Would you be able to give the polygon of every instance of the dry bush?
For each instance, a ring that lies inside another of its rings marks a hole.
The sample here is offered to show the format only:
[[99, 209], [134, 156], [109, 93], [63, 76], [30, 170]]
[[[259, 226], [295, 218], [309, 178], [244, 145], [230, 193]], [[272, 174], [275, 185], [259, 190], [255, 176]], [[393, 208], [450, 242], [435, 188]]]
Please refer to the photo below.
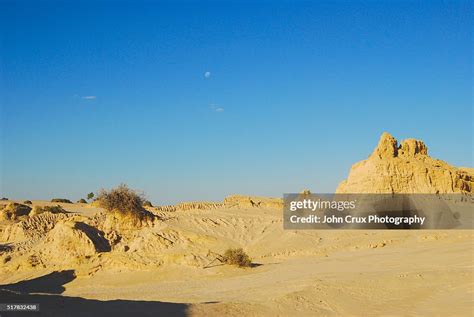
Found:
[[27, 216], [31, 210], [31, 207], [17, 203], [12, 202], [7, 205], [1, 210], [1, 214], [2, 214], [0, 218], [8, 220], [15, 220], [22, 216]]
[[31, 206], [32, 202], [33, 201], [27, 200], [26, 200], [22, 203], [26, 204], [30, 204]]
[[76, 202], [79, 203], [87, 204], [87, 201], [84, 199], [80, 199]]
[[152, 203], [149, 201], [147, 200], [143, 202], [143, 206], [146, 207], [153, 207]]
[[59, 205], [56, 206], [41, 206], [43, 207], [37, 206], [33, 207], [32, 214], [31, 212], [30, 216], [40, 214], [45, 212], [49, 212], [55, 214], [62, 213], [66, 213], [68, 212]]
[[100, 206], [110, 212], [117, 212], [123, 216], [130, 216], [133, 218], [142, 220], [151, 214], [143, 208], [144, 199], [143, 196], [139, 194], [135, 191], [129, 188], [126, 184], [122, 184], [117, 187], [108, 191], [104, 190], [100, 190], [97, 197], [97, 200]]
[[46, 212], [57, 213], [64, 213], [68, 212], [59, 205], [55, 206], [47, 206], [41, 207], [42, 210]]
[[240, 267], [251, 267], [252, 261], [251, 263], [251, 258], [244, 252], [242, 248], [238, 248], [234, 249], [230, 248], [225, 251], [225, 252], [223, 257], [226, 264], [239, 266]]
[[59, 198], [55, 198], [50, 201], [52, 202], [63, 203], [67, 203], [72, 204], [72, 201], [71, 201], [67, 199]]

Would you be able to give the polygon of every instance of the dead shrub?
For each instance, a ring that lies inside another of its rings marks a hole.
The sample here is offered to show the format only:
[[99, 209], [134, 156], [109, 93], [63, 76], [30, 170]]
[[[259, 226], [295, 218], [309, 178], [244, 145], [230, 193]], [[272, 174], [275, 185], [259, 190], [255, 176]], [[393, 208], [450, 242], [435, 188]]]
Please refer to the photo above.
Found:
[[27, 216], [31, 210], [31, 207], [21, 204], [13, 202], [11, 202], [0, 211], [2, 211], [2, 215], [0, 218], [2, 218], [8, 220], [15, 220], [22, 216]]
[[242, 248], [238, 248], [234, 249], [230, 248], [225, 251], [223, 258], [225, 263], [231, 265], [235, 265], [239, 267], [251, 267], [252, 261], [251, 263], [251, 258], [244, 252]]
[[41, 206], [43, 207], [37, 206], [33, 207], [33, 209], [30, 214], [30, 216], [32, 216], [40, 214], [45, 212], [49, 212], [55, 214], [62, 213], [66, 213], [68, 212], [59, 205], [55, 206]]
[[50, 201], [52, 202], [61, 203], [65, 203], [72, 204], [72, 201], [68, 199], [59, 198], [55, 198]]
[[134, 219], [143, 220], [151, 217], [151, 214], [143, 208], [144, 200], [143, 196], [130, 188], [126, 184], [122, 184], [117, 187], [108, 191], [103, 189], [99, 191], [97, 198], [99, 206], [105, 209], [109, 212], [118, 212], [121, 216], [130, 217]]

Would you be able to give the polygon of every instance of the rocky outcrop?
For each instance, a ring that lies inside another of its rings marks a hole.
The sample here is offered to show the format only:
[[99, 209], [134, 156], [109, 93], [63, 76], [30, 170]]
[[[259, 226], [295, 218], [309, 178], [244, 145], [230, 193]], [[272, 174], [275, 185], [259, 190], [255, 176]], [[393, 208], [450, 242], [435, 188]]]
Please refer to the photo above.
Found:
[[422, 141], [413, 139], [404, 140], [399, 144], [393, 136], [385, 132], [381, 137], [377, 146], [369, 158], [353, 165], [347, 179], [340, 183], [336, 191], [338, 193], [465, 193], [474, 193], [474, 174], [472, 168], [457, 168], [441, 160], [431, 158], [428, 154], [428, 148]]

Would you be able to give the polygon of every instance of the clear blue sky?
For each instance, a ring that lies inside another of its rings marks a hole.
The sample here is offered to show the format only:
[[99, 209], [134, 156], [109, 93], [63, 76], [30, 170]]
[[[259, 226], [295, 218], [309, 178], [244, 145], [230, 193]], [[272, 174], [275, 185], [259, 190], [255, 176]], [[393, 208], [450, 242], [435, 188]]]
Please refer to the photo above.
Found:
[[376, 144], [381, 133], [386, 130], [399, 139], [411, 137], [422, 139], [428, 144], [431, 155], [461, 166], [472, 166], [472, 8], [469, 1], [419, 1], [249, 2], [190, 2], [0, 1], [1, 61], [0, 101], [1, 105], [1, 196], [23, 199], [79, 198], [102, 187], [109, 188], [122, 182], [142, 191], [155, 203], [172, 203], [185, 200], [219, 200], [232, 193], [278, 196], [308, 188], [315, 192], [333, 192], [352, 164], [367, 157]]

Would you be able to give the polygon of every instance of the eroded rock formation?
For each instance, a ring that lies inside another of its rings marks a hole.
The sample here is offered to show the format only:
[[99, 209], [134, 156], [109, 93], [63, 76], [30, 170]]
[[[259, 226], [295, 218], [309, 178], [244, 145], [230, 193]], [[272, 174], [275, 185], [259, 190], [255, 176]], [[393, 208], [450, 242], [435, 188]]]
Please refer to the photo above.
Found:
[[278, 208], [276, 209], [282, 208], [283, 204], [282, 199], [278, 198], [273, 198], [253, 196], [236, 195], [232, 195], [224, 198], [224, 203], [225, 207], [230, 208], [254, 208], [258, 207], [263, 208]]
[[352, 166], [348, 178], [340, 183], [336, 191], [338, 193], [459, 193], [474, 193], [474, 174], [472, 168], [457, 168], [441, 160], [431, 158], [428, 154], [428, 148], [422, 141], [413, 139], [404, 140], [399, 144], [393, 136], [385, 132], [380, 138], [378, 145], [368, 159], [358, 162]]

